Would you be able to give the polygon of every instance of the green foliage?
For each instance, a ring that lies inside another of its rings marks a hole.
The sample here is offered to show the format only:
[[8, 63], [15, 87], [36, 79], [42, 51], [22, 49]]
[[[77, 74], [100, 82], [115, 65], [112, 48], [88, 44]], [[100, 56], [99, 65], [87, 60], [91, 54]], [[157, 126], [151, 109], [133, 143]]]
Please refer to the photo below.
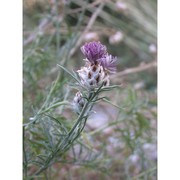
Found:
[[[152, 44], [156, 45], [156, 0], [149, 1], [143, 0], [141, 2], [128, 0], [124, 1], [126, 5], [126, 9], [118, 9], [117, 1], [85, 1], [81, 0], [73, 1], [68, 1], [67, 5], [62, 0], [48, 1], [43, 0], [35, 1], [31, 1], [26, 0], [24, 3], [24, 34], [23, 85], [24, 89], [23, 94], [23, 165], [24, 179], [69, 179], [91, 179], [95, 177], [98, 179], [156, 179], [156, 143], [157, 139], [156, 124], [156, 120], [157, 116], [156, 111], [157, 106], [156, 91], [156, 70], [152, 69], [148, 69], [138, 73], [128, 74], [125, 76], [111, 79], [111, 87], [102, 87], [89, 94], [83, 90], [87, 100], [84, 110], [77, 116], [72, 109], [72, 101], [76, 92], [80, 87], [74, 83], [80, 82], [75, 71], [82, 66], [82, 56], [79, 48], [84, 42], [90, 41], [85, 38], [88, 32], [95, 32], [101, 42], [106, 45], [109, 51], [120, 59], [118, 65], [118, 72], [122, 71], [127, 68], [135, 67], [142, 63], [147, 63], [156, 60], [156, 53], [149, 50], [149, 46]], [[117, 32], [123, 33], [123, 39], [116, 43], [110, 43], [109, 38]], [[102, 8], [98, 14], [97, 12], [102, 3]], [[97, 13], [94, 20], [92, 16]], [[88, 25], [91, 20], [93, 25]]]

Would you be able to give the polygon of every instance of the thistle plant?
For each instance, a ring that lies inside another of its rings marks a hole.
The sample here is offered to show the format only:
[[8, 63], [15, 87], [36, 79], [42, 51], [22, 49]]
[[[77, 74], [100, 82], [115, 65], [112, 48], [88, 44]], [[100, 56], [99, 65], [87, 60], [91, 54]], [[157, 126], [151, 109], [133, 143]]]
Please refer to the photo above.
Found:
[[[91, 179], [95, 177], [99, 179], [156, 179], [157, 173], [156, 169], [157, 159], [155, 146], [157, 142], [157, 73], [156, 69], [157, 49], [157, 1], [134, 1], [130, 0], [122, 1], [117, 0], [111, 1], [92, 1], [84, 0], [70, 1], [56, 0], [46, 1], [38, 0], [34, 1], [25, 0], [23, 8], [23, 40], [23, 123], [23, 171], [24, 179]], [[120, 72], [116, 73], [117, 58], [111, 55], [121, 56], [121, 66], [117, 66]], [[121, 88], [111, 89], [118, 86], [110, 86], [113, 84], [122, 84]]]
[[[85, 56], [85, 65], [81, 69], [76, 72], [71, 72], [61, 65], [57, 65], [72, 77], [76, 81], [75, 85], [78, 90], [74, 97], [73, 102], [69, 104], [71, 105], [73, 110], [78, 116], [73, 126], [69, 129], [65, 127], [61, 124], [61, 127], [63, 134], [60, 139], [56, 139], [56, 143], [48, 154], [49, 155], [41, 155], [41, 162], [38, 169], [35, 173], [36, 176], [40, 174], [54, 163], [58, 161], [63, 156], [65, 152], [71, 148], [77, 139], [81, 134], [86, 124], [88, 117], [93, 113], [92, 109], [94, 104], [105, 97], [100, 97], [100, 94], [105, 91], [111, 90], [117, 86], [110, 86], [109, 74], [115, 73], [116, 69], [116, 64], [117, 58], [112, 56], [107, 53], [106, 47], [99, 42], [91, 42], [86, 44], [81, 47], [82, 52]], [[43, 110], [37, 114], [34, 118], [31, 118], [31, 122], [25, 125], [26, 128], [28, 125], [33, 124], [37, 121], [38, 117], [47, 112], [50, 108], [46, 109], [48, 110]], [[52, 136], [49, 140], [53, 139]]]
[[94, 103], [103, 98], [99, 98], [99, 96], [103, 91], [107, 91], [117, 86], [109, 86], [109, 75], [112, 71], [114, 73], [116, 69], [116, 62], [117, 58], [113, 57], [112, 55], [108, 55], [107, 50], [106, 52], [106, 47], [99, 42], [90, 42], [81, 47], [81, 51], [85, 56], [85, 64], [81, 69], [77, 71], [77, 73], [72, 74], [66, 69], [60, 65], [58, 66], [60, 67], [72, 76], [76, 81], [76, 87], [77, 85], [79, 91], [76, 94], [73, 101], [73, 107], [74, 111], [78, 114], [78, 117], [74, 125], [70, 131], [68, 133], [64, 140], [60, 145], [59, 149], [61, 149], [61, 152], [65, 152], [78, 137], [79, 137], [85, 126], [88, 118], [91, 114]]

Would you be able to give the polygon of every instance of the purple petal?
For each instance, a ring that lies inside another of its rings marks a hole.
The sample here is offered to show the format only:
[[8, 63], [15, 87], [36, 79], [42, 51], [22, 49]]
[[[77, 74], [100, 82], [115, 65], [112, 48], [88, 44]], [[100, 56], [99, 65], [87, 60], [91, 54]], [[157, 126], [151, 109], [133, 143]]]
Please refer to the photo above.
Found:
[[90, 42], [85, 44], [85, 45], [81, 47], [81, 50], [82, 52], [91, 63], [94, 64], [96, 63], [98, 59], [102, 58], [107, 52], [106, 46], [103, 45], [99, 42], [93, 41], [95, 42]]
[[117, 61], [117, 57], [114, 57], [111, 55], [106, 54], [105, 56], [98, 60], [98, 62], [99, 62], [102, 67], [103, 65], [103, 68], [111, 73], [115, 73], [116, 71]]

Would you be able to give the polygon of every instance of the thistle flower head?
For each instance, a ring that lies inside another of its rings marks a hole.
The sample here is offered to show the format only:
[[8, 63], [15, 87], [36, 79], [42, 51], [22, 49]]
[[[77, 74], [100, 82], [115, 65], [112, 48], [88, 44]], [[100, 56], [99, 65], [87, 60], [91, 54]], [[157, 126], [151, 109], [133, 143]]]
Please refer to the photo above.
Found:
[[97, 60], [103, 57], [107, 52], [106, 46], [103, 45], [99, 42], [94, 41], [92, 42], [86, 43], [85, 45], [81, 47], [81, 50], [82, 52], [86, 57], [89, 62], [93, 64], [96, 64]]
[[86, 43], [85, 45], [81, 47], [82, 54], [83, 53], [86, 57], [85, 62], [86, 60], [86, 65], [79, 70], [77, 71], [81, 80], [81, 85], [82, 85], [86, 88], [91, 90], [97, 87], [99, 87], [104, 81], [104, 86], [108, 86], [109, 84], [109, 73], [115, 73], [116, 71], [116, 64], [117, 58], [107, 53], [107, 51], [106, 46], [103, 45], [99, 42], [94, 41], [92, 42]]
[[115, 73], [116, 72], [117, 58], [118, 57], [113, 57], [112, 55], [106, 54], [105, 56], [100, 59], [98, 59], [98, 63], [107, 71], [111, 73]]

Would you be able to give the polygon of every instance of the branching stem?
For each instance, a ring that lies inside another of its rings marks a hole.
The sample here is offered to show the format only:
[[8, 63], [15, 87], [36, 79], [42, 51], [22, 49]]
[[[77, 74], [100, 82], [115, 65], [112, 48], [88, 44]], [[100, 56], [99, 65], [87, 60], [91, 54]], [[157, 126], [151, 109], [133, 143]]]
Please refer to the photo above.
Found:
[[[94, 92], [95, 91], [90, 91], [88, 96], [87, 101], [84, 106], [76, 122], [65, 138], [57, 143], [55, 151], [52, 152], [47, 159], [45, 165], [40, 168], [35, 174], [38, 175], [48, 168], [49, 166], [49, 165], [60, 150], [61, 150], [61, 156], [66, 152], [74, 141], [79, 137], [85, 126], [88, 115], [88, 113], [92, 108], [93, 104], [92, 103], [95, 98], [97, 98], [100, 91], [104, 84], [102, 82], [102, 85]], [[81, 125], [82, 122], [82, 126], [78, 129], [77, 129], [80, 124]], [[77, 132], [75, 131], [77, 130]]]

